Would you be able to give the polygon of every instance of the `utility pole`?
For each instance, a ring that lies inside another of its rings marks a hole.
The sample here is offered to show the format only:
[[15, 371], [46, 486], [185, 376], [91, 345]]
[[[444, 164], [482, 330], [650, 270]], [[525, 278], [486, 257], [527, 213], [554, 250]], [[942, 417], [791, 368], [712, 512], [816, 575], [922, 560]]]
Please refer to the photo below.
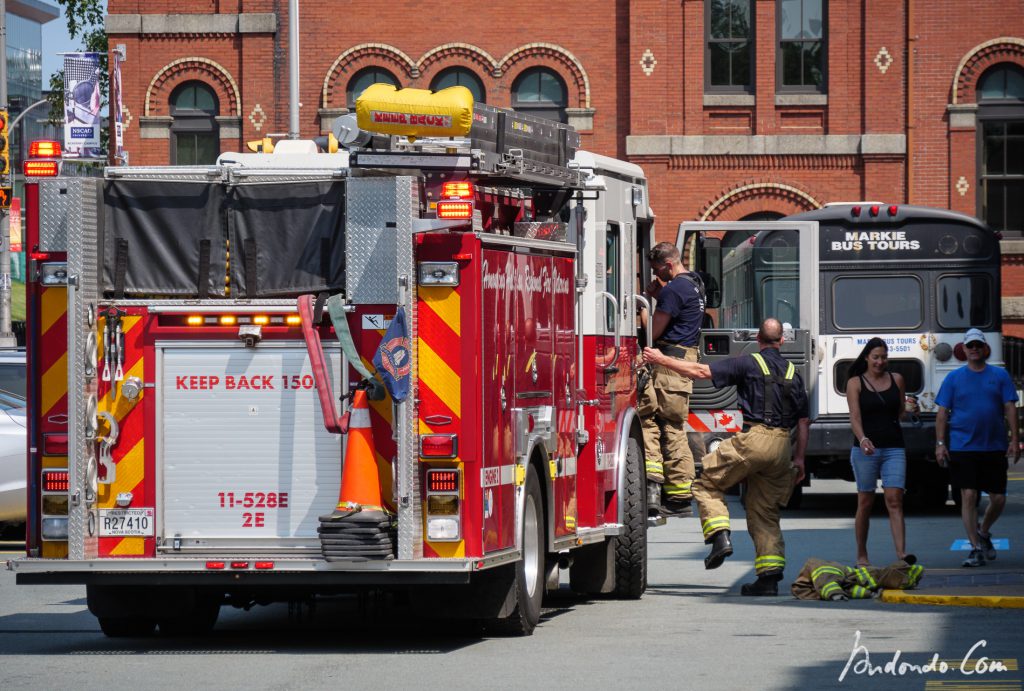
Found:
[[[10, 233], [8, 211], [0, 208], [0, 347], [15, 347], [18, 343], [12, 331], [11, 314]], [[7, 109], [8, 105], [6, 35], [6, 0], [0, 0], [0, 108]], [[7, 187], [8, 180], [14, 176], [8, 173], [9, 178], [1, 181]], [[10, 129], [6, 134], [10, 138]]]

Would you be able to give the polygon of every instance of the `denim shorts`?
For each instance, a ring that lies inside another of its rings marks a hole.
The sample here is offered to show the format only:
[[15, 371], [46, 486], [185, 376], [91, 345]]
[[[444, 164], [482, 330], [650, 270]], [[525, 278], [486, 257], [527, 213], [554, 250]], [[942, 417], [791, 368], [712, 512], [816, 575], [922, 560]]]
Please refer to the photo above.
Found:
[[874, 454], [870, 456], [866, 455], [859, 447], [853, 447], [851, 451], [851, 462], [857, 486], [859, 492], [875, 492], [878, 480], [881, 479], [883, 488], [896, 488], [905, 489], [906, 469], [905, 448], [876, 448]]

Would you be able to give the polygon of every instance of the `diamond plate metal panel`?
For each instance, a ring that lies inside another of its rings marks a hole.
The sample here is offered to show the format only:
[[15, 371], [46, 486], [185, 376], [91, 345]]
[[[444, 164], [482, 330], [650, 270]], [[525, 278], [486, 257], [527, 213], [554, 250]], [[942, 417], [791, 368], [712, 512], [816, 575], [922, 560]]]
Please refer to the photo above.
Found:
[[105, 178], [123, 178], [154, 180], [163, 180], [181, 182], [214, 182], [227, 179], [227, 170], [223, 167], [215, 166], [193, 167], [181, 167], [177, 166], [163, 167], [111, 167], [104, 170]]
[[[97, 383], [95, 368], [87, 376], [88, 339], [94, 323], [99, 292], [98, 219], [99, 180], [86, 178], [53, 181], [53, 187], [40, 191], [58, 197], [54, 204], [64, 216], [61, 222], [53, 221], [55, 231], [62, 230], [65, 236], [69, 276], [68, 297], [68, 413], [70, 494], [72, 499], [69, 509], [69, 558], [74, 559], [95, 558], [97, 549], [95, 502], [95, 490], [87, 480], [87, 468], [95, 453]], [[48, 196], [40, 200], [44, 206]]]
[[45, 252], [63, 252], [67, 250], [68, 242], [69, 226], [76, 227], [79, 222], [78, 213], [81, 206], [81, 197], [85, 189], [98, 190], [99, 180], [87, 178], [59, 178], [39, 181], [40, 203], [39, 250]]
[[[347, 263], [346, 268], [346, 295], [353, 304], [395, 304], [399, 302], [397, 281], [398, 253], [403, 241], [407, 246], [405, 250], [411, 254], [410, 241], [413, 205], [413, 179], [408, 177], [370, 177], [349, 179], [346, 206], [347, 220], [345, 234]], [[398, 233], [399, 227], [407, 229]]]
[[[397, 443], [397, 458], [399, 485], [398, 522], [398, 559], [423, 558], [423, 530], [419, 475], [420, 467], [417, 452], [417, 414], [412, 398], [408, 398], [398, 405], [395, 417], [398, 426]], [[418, 334], [418, 323], [416, 310], [416, 274], [413, 247], [413, 217], [418, 214], [419, 194], [418, 182], [411, 178], [399, 178], [396, 182], [396, 197], [397, 209], [395, 230], [398, 303], [404, 307], [407, 315], [411, 342], [415, 344]], [[417, 348], [411, 348], [411, 376], [410, 391], [415, 391], [418, 378]]]

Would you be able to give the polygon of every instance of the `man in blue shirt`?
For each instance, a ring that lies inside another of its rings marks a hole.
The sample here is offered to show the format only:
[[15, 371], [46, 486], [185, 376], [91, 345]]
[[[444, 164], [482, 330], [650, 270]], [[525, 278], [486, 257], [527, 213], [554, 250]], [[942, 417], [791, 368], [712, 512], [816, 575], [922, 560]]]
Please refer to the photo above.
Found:
[[[644, 436], [646, 474], [650, 488], [649, 506], [652, 513], [659, 502], [666, 515], [689, 515], [692, 496], [691, 486], [695, 476], [695, 464], [686, 429], [693, 380], [669, 368], [655, 365], [651, 367], [651, 375], [646, 386], [639, 392], [638, 409]], [[671, 242], [661, 242], [650, 250], [649, 259], [655, 278], [647, 287], [646, 293], [658, 301], [648, 327], [656, 347], [668, 357], [693, 362], [697, 361], [697, 348], [705, 307], [703, 284], [699, 277], [683, 268], [679, 250]]]
[[[1008, 456], [1012, 456], [1016, 464], [1020, 456], [1016, 407], [1017, 395], [1011, 379], [1004, 368], [986, 366], [989, 350], [984, 335], [979, 329], [971, 328], [965, 334], [964, 342], [967, 364], [946, 376], [936, 398], [938, 409], [936, 420], [936, 459], [941, 466], [949, 465], [953, 485], [960, 488], [962, 500], [962, 520], [972, 547], [969, 557], [963, 563], [964, 567], [984, 566], [986, 559], [993, 560], [997, 557], [991, 538], [991, 529], [1006, 504]], [[987, 491], [990, 500], [981, 523], [977, 521], [977, 500], [979, 491]], [[1008, 448], [1004, 417], [1010, 431], [1010, 439]], [[948, 446], [946, 440], [947, 423], [950, 431]]]

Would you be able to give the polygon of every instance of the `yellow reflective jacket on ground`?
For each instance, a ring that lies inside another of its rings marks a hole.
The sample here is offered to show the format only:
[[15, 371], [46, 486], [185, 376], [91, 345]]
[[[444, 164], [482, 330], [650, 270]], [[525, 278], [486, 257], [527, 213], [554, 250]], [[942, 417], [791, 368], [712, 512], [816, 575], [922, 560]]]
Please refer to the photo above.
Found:
[[886, 567], [850, 567], [840, 563], [811, 558], [804, 565], [791, 588], [792, 594], [799, 599], [810, 600], [861, 599], [876, 596], [882, 589], [908, 589], [916, 587], [924, 571], [921, 565], [910, 565], [903, 561], [898, 561]]

